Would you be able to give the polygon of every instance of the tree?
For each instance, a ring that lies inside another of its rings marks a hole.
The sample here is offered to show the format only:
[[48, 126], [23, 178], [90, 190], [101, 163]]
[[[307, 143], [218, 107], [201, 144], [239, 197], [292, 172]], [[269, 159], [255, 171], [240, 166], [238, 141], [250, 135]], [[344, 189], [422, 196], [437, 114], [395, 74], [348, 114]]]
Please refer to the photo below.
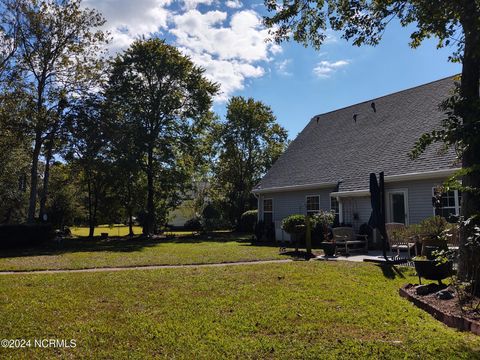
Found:
[[30, 146], [28, 134], [25, 131], [25, 125], [24, 118], [26, 110], [29, 106], [28, 99], [24, 97], [24, 92], [13, 89], [0, 86], [0, 200], [0, 223], [4, 222], [9, 223], [21, 222], [24, 218], [25, 212], [24, 213], [27, 198], [26, 193], [28, 189], [27, 180]]
[[155, 38], [147, 40], [137, 40], [124, 53], [117, 56], [113, 63], [106, 94], [110, 108], [119, 109], [117, 120], [125, 123], [122, 127], [129, 130], [134, 137], [134, 145], [140, 155], [137, 160], [147, 178], [147, 211], [144, 232], [150, 234], [156, 233], [158, 220], [166, 219], [166, 211], [176, 199], [189, 178], [189, 170], [198, 165], [194, 161], [202, 158], [198, 152], [199, 146], [211, 120], [210, 108], [212, 104], [212, 96], [218, 92], [218, 85], [205, 79], [203, 69], [195, 66], [189, 58], [181, 54], [175, 47], [168, 45], [163, 41]]
[[82, 189], [80, 181], [80, 176], [81, 172], [76, 171], [75, 167], [70, 164], [55, 162], [51, 168], [51, 178], [50, 185], [52, 192], [46, 204], [46, 213], [48, 214], [49, 222], [60, 229], [68, 225], [77, 224], [84, 219], [85, 209], [81, 203], [82, 195]]
[[67, 124], [69, 136], [67, 152], [65, 158], [72, 166], [76, 168], [80, 175], [80, 182], [85, 188], [87, 196], [86, 201], [86, 207], [88, 211], [89, 237], [93, 237], [94, 233], [94, 229], [97, 224], [97, 216], [100, 203], [105, 195], [108, 179], [109, 166], [107, 156], [107, 137], [105, 133], [105, 127], [102, 114], [102, 100], [99, 95], [92, 95], [91, 97], [78, 99], [67, 118]]
[[[434, 37], [438, 39], [438, 47], [454, 45], [455, 50], [449, 60], [462, 63], [461, 79], [456, 95], [446, 101], [442, 107], [448, 112], [442, 130], [423, 135], [412, 152], [415, 157], [430, 144], [437, 141], [445, 142], [447, 146], [454, 145], [458, 150], [462, 163], [462, 170], [459, 174], [462, 179], [462, 196], [461, 213], [464, 218], [478, 218], [480, 213], [480, 100], [479, 96], [480, 78], [480, 2], [476, 0], [456, 0], [442, 1], [420, 0], [380, 0], [372, 1], [294, 0], [279, 2], [275, 0], [264, 0], [267, 9], [274, 14], [264, 19], [266, 25], [270, 28], [275, 40], [280, 42], [291, 38], [305, 45], [311, 44], [318, 49], [326, 38], [326, 31], [328, 27], [341, 32], [344, 39], [353, 41], [354, 45], [376, 45], [381, 41], [384, 30], [393, 18], [398, 18], [402, 26], [415, 25], [415, 29], [410, 36], [410, 45], [414, 48], [419, 46], [424, 39]], [[466, 245], [467, 234], [463, 232], [460, 254], [459, 278], [464, 279], [475, 272], [480, 256], [469, 256]], [[476, 270], [475, 281], [480, 282], [480, 273]]]
[[80, 9], [80, 0], [16, 0], [14, 6], [7, 6], [3, 9], [16, 23], [17, 43], [15, 55], [15, 73], [20, 75], [19, 85], [29, 97], [32, 104], [29, 114], [29, 125], [33, 138], [33, 144], [30, 177], [30, 190], [28, 216], [29, 223], [34, 220], [36, 213], [38, 174], [38, 162], [45, 140], [55, 138], [55, 131], [60, 127], [59, 122], [67, 99], [95, 86], [99, 79], [98, 71], [101, 67], [101, 59], [102, 47], [106, 40], [105, 35], [101, 30], [92, 30], [99, 27], [105, 22], [101, 15], [94, 10]]
[[18, 46], [19, 32], [17, 10], [18, 3], [13, 0], [0, 0], [0, 7], [1, 11], [0, 14], [0, 80], [2, 80], [5, 73], [12, 70], [12, 61], [17, 50]]
[[238, 226], [242, 215], [245, 211], [255, 207], [256, 201], [251, 192], [253, 188], [285, 149], [287, 144], [287, 131], [277, 123], [274, 115], [270, 107], [251, 98], [247, 99], [240, 97], [232, 97], [227, 104], [226, 121], [220, 125], [218, 137], [219, 141], [219, 153], [214, 172], [219, 190], [219, 194], [223, 195], [226, 210], [232, 223]]

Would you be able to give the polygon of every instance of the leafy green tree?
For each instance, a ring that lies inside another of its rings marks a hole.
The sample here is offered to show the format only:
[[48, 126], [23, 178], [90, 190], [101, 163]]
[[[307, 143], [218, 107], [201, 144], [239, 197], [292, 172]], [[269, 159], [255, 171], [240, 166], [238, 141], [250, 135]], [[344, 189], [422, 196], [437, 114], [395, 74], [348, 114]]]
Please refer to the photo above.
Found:
[[97, 217], [99, 208], [105, 196], [109, 181], [108, 175], [111, 165], [107, 156], [107, 136], [105, 133], [105, 124], [102, 114], [102, 99], [98, 96], [92, 96], [87, 98], [78, 100], [71, 110], [67, 119], [67, 123], [69, 138], [65, 159], [79, 172], [80, 182], [84, 187], [86, 195], [86, 206], [88, 213], [89, 237], [93, 237], [94, 233], [94, 229], [97, 224]]
[[0, 85], [0, 193], [0, 222], [13, 223], [20, 222], [24, 220], [28, 189], [27, 178], [28, 171], [30, 147], [29, 138], [25, 127], [24, 116], [29, 104], [27, 99], [23, 97], [24, 93], [16, 90], [6, 88]]
[[82, 9], [79, 0], [16, 0], [14, 6], [7, 6], [2, 9], [10, 19], [15, 19], [18, 45], [14, 54], [15, 74], [21, 87], [28, 96], [32, 104], [28, 116], [29, 126], [33, 145], [31, 163], [29, 208], [28, 213], [28, 222], [35, 219], [38, 187], [38, 164], [44, 142], [55, 134], [64, 102], [96, 85], [99, 79], [99, 71], [102, 63], [100, 55], [106, 39], [105, 34], [98, 28], [106, 22], [96, 10]]
[[[449, 60], [462, 63], [462, 71], [457, 93], [443, 104], [448, 116], [444, 122], [443, 130], [423, 135], [411, 155], [417, 156], [431, 143], [438, 141], [457, 147], [462, 163], [462, 170], [459, 174], [462, 179], [462, 195], [461, 214], [466, 218], [479, 217], [480, 211], [480, 81], [480, 2], [476, 0], [456, 0], [442, 1], [420, 0], [366, 0], [362, 1], [352, 0], [339, 1], [333, 0], [264, 0], [265, 5], [272, 14], [264, 19], [266, 25], [270, 28], [275, 40], [281, 42], [291, 38], [305, 45], [311, 44], [318, 50], [326, 38], [326, 31], [329, 27], [342, 33], [344, 39], [353, 41], [353, 45], [376, 45], [381, 41], [385, 28], [396, 17], [403, 26], [413, 25], [414, 29], [410, 36], [410, 45], [414, 48], [418, 47], [424, 39], [434, 37], [438, 39], [438, 47], [453, 45], [454, 50]], [[470, 274], [474, 274], [475, 281], [480, 282], [480, 273], [476, 270], [480, 256], [469, 256], [466, 245], [467, 235], [463, 232], [460, 256], [459, 276], [464, 279]]]
[[109, 151], [108, 155], [114, 166], [112, 170], [114, 174], [112, 186], [117, 197], [120, 201], [125, 211], [124, 212], [128, 222], [130, 238], [134, 235], [133, 230], [133, 216], [141, 210], [145, 197], [144, 191], [145, 185], [145, 180], [140, 167], [138, 159], [142, 156], [135, 142], [135, 130], [128, 121], [123, 121], [125, 118], [119, 109], [113, 109], [106, 109], [105, 119], [108, 127], [107, 138]]
[[13, 0], [1, 0], [0, 3], [0, 80], [2, 80], [4, 74], [12, 70], [14, 56], [17, 50], [19, 41], [19, 34], [18, 19], [16, 16], [18, 3]]
[[117, 120], [125, 124], [121, 126], [128, 130], [133, 137], [139, 164], [147, 179], [147, 211], [144, 232], [150, 234], [156, 232], [158, 222], [166, 219], [168, 209], [185, 187], [193, 167], [197, 166], [196, 161], [202, 159], [198, 151], [211, 121], [210, 108], [212, 104], [212, 97], [218, 92], [218, 86], [205, 78], [203, 69], [195, 66], [189, 58], [183, 55], [175, 48], [158, 39], [137, 40], [124, 53], [117, 56], [113, 63], [106, 94], [110, 108], [119, 109]]
[[83, 195], [79, 174], [74, 167], [69, 164], [58, 162], [54, 162], [51, 168], [51, 178], [50, 183], [51, 193], [46, 204], [45, 212], [48, 216], [49, 222], [58, 228], [75, 224], [81, 223], [85, 216], [85, 209], [81, 201]]
[[231, 222], [238, 226], [242, 215], [245, 211], [255, 207], [256, 201], [251, 192], [253, 188], [285, 149], [287, 145], [287, 131], [276, 122], [276, 118], [270, 107], [251, 98], [247, 99], [240, 97], [232, 97], [227, 104], [226, 121], [220, 125], [218, 130], [219, 146], [218, 160], [215, 165], [214, 171], [216, 179], [217, 194], [222, 196], [225, 209]]

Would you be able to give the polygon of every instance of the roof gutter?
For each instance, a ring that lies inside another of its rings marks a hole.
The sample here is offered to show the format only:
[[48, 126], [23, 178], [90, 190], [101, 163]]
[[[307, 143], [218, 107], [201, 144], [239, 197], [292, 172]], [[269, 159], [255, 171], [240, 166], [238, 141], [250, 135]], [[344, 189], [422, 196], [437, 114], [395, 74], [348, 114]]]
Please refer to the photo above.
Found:
[[343, 191], [337, 192], [333, 192], [329, 195], [332, 197], [340, 198], [347, 197], [361, 197], [370, 196], [370, 192], [369, 189], [363, 189], [363, 190]]
[[457, 171], [461, 168], [453, 168], [451, 169], [446, 169], [433, 171], [421, 172], [403, 174], [397, 175], [385, 176], [385, 181], [386, 183], [402, 181], [413, 180], [420, 180], [436, 178], [445, 178], [453, 175]]
[[261, 188], [253, 189], [252, 192], [254, 194], [259, 194], [276, 192], [280, 192], [297, 191], [301, 190], [320, 189], [333, 188], [337, 186], [337, 182], [333, 183], [317, 183], [301, 185], [296, 185], [279, 187]]

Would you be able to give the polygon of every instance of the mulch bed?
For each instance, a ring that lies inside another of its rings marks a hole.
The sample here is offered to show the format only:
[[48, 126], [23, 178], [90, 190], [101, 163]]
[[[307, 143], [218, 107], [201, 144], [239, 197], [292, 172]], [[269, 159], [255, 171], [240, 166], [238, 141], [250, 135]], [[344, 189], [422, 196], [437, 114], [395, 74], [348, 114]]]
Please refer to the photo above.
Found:
[[470, 311], [464, 311], [459, 303], [457, 293], [453, 299], [445, 300], [438, 299], [435, 295], [435, 292], [427, 295], [416, 295], [416, 285], [408, 284], [399, 289], [399, 294], [415, 304], [418, 307], [424, 310], [440, 321], [450, 327], [455, 328], [461, 331], [470, 331], [480, 336], [480, 316], [478, 312]]

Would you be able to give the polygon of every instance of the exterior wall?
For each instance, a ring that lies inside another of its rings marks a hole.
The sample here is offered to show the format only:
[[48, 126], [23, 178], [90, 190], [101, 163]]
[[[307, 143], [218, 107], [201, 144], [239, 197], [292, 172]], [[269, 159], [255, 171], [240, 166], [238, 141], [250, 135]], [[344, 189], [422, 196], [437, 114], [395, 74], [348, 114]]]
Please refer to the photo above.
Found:
[[[263, 200], [270, 198], [273, 200], [273, 217], [277, 231], [277, 240], [288, 240], [288, 235], [281, 232], [279, 228], [282, 220], [286, 217], [293, 214], [306, 214], [306, 195], [320, 195], [320, 209], [330, 210], [330, 193], [335, 189], [320, 189], [315, 190], [296, 191], [262, 194], [258, 196], [259, 202], [259, 219], [263, 220]], [[428, 180], [420, 180], [385, 183], [385, 190], [406, 190], [408, 194], [408, 210], [407, 214], [409, 224], [413, 224], [418, 223], [424, 219], [434, 215], [432, 204], [433, 188], [442, 184], [445, 179], [432, 179]], [[351, 224], [357, 231], [361, 224], [368, 222], [371, 212], [370, 196], [359, 197], [341, 198], [342, 207], [343, 223]]]
[[370, 197], [363, 197], [341, 198], [343, 213], [343, 223], [348, 224], [352, 224], [357, 231], [361, 224], [368, 222], [370, 217], [371, 212], [371, 208]]
[[417, 224], [426, 218], [434, 215], [434, 210], [432, 204], [433, 188], [442, 184], [447, 179], [433, 179], [429, 180], [405, 181], [402, 182], [388, 183], [385, 184], [385, 190], [404, 189], [408, 190], [408, 216], [409, 224]]
[[317, 189], [300, 191], [282, 192], [263, 194], [258, 197], [259, 220], [263, 220], [263, 199], [273, 199], [273, 220], [275, 224], [276, 239], [279, 241], [289, 241], [290, 239], [289, 235], [282, 231], [280, 227], [281, 225], [281, 221], [287, 216], [295, 214], [306, 214], [306, 196], [311, 196], [316, 195], [320, 196], [320, 208], [328, 210], [330, 209], [330, 193], [334, 190], [333, 189]]

